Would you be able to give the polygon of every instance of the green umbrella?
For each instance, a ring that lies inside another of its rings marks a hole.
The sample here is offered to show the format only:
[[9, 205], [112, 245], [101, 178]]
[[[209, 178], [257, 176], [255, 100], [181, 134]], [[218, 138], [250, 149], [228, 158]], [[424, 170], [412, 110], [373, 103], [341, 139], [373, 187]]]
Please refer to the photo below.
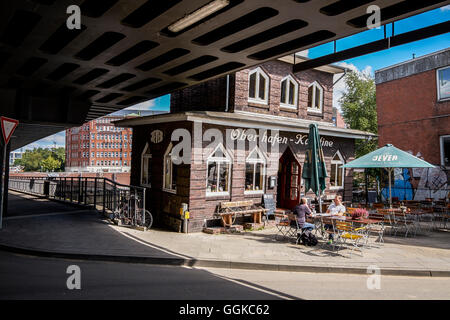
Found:
[[410, 154], [395, 147], [391, 144], [387, 144], [387, 145], [348, 163], [343, 166], [345, 168], [383, 168], [387, 170], [389, 174], [389, 201], [391, 207], [392, 205], [391, 182], [391, 175], [394, 168], [434, 168], [434, 166], [429, 163]]
[[321, 212], [321, 195], [323, 191], [326, 187], [325, 178], [327, 177], [327, 173], [322, 149], [320, 141], [320, 136], [318, 130], [317, 124], [310, 124], [308, 139], [308, 143], [302, 175], [305, 182], [305, 193], [311, 189], [319, 198], [319, 212]]

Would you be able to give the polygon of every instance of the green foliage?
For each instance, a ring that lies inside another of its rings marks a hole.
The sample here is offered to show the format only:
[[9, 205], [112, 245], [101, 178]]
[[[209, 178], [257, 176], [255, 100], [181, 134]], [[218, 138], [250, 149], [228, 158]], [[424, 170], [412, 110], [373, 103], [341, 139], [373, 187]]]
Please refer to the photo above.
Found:
[[[376, 90], [374, 79], [368, 75], [352, 72], [346, 75], [346, 82], [347, 90], [343, 95], [340, 100], [343, 117], [345, 121], [350, 128], [369, 132], [377, 134]], [[357, 140], [355, 144], [356, 150], [356, 157], [359, 157], [373, 151], [378, 147], [376, 138], [369, 141], [361, 140]]]
[[65, 149], [62, 147], [58, 148], [35, 148], [32, 150], [28, 150], [23, 154], [21, 159], [16, 159], [13, 165], [19, 165], [24, 167], [24, 171], [43, 171], [47, 172], [64, 171], [65, 157]]

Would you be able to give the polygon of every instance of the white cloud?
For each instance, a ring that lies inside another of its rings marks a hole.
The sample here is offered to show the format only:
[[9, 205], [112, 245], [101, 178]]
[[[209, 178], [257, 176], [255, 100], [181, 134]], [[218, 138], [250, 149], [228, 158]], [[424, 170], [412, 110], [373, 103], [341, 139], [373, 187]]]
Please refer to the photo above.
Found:
[[441, 7], [440, 10], [443, 11], [450, 11], [450, 5], [446, 5], [448, 6]]
[[154, 100], [149, 100], [135, 105], [127, 108], [127, 109], [136, 110], [149, 110], [156, 105], [156, 101]]
[[36, 141], [23, 147], [24, 150], [37, 148], [41, 147], [42, 148], [53, 148], [56, 144], [56, 147], [65, 147], [65, 131], [63, 131]]
[[[347, 89], [345, 83], [345, 77], [344, 77], [337, 82], [333, 89], [333, 106], [337, 107], [339, 111], [340, 110], [341, 110], [339, 101], [342, 96], [346, 91]], [[362, 70], [359, 70], [354, 64], [350, 64], [345, 62], [340, 62], [336, 64], [359, 74], [364, 75], [373, 75], [373, 70], [372, 66], [368, 65]], [[335, 82], [343, 75], [341, 74], [337, 74], [336, 76], [335, 74], [333, 81]]]
[[295, 53], [297, 54], [297, 55], [305, 57], [308, 57], [309, 53], [309, 49], [305, 50]]

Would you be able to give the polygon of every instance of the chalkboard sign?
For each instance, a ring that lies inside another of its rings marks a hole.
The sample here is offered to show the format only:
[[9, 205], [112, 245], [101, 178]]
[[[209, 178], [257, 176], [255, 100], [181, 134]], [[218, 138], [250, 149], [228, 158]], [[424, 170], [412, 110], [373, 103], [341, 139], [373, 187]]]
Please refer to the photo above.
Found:
[[276, 205], [272, 194], [265, 194], [264, 196], [263, 194], [263, 199], [264, 207], [270, 211], [265, 212], [267, 216], [272, 215], [274, 215], [276, 209]]

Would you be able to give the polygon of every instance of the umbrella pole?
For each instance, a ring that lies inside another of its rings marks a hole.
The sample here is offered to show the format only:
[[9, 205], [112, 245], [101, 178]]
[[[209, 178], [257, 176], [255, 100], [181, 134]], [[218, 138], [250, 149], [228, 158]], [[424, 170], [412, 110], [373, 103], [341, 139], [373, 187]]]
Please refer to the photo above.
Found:
[[322, 202], [321, 198], [320, 189], [319, 191], [319, 213], [322, 213]]
[[392, 168], [390, 168], [388, 169], [389, 177], [389, 207], [392, 208], [392, 201], [391, 186], [391, 178]]

